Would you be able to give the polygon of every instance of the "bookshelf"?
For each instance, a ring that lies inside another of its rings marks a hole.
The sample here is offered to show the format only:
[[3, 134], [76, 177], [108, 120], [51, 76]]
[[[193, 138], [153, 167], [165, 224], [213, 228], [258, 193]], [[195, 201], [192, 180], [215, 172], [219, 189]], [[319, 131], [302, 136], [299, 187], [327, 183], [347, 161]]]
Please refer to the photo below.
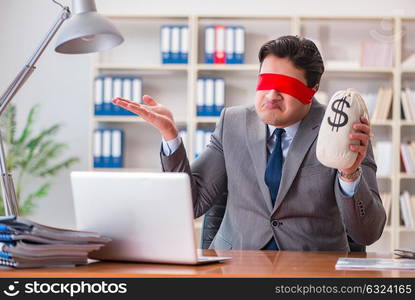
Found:
[[[226, 87], [225, 106], [254, 104], [256, 77], [259, 67], [257, 56], [260, 46], [265, 42], [282, 35], [291, 34], [300, 34], [318, 42], [325, 62], [326, 70], [322, 78], [320, 90], [325, 91], [329, 98], [336, 90], [354, 87], [363, 93], [371, 92], [375, 93], [380, 86], [391, 86], [393, 93], [391, 112], [386, 120], [376, 120], [371, 123], [375, 136], [373, 141], [384, 140], [392, 142], [392, 173], [378, 175], [378, 184], [381, 192], [388, 192], [392, 194], [391, 209], [388, 223], [380, 240], [368, 247], [368, 251], [389, 252], [398, 247], [410, 246], [414, 247], [415, 229], [403, 227], [401, 223], [399, 196], [403, 189], [415, 182], [415, 174], [406, 174], [401, 172], [400, 161], [400, 142], [409, 135], [415, 139], [415, 134], [411, 133], [415, 127], [415, 121], [400, 120], [400, 90], [407, 85], [415, 89], [415, 65], [403, 67], [401, 62], [411, 53], [415, 53], [415, 18], [401, 17], [344, 16], [340, 17], [323, 16], [233, 15], [179, 15], [107, 15], [115, 24], [125, 37], [125, 43], [120, 47], [95, 55], [91, 67], [91, 90], [93, 90], [93, 79], [98, 75], [125, 75], [140, 76], [143, 80], [143, 93], [151, 95], [158, 101], [172, 110], [179, 128], [187, 130], [186, 148], [190, 161], [193, 161], [195, 150], [195, 133], [198, 128], [213, 129], [219, 118], [196, 116], [197, 78], [207, 76], [224, 78]], [[123, 116], [94, 116], [92, 100], [90, 102], [89, 159], [90, 170], [98, 170], [93, 168], [93, 129], [111, 127], [125, 129], [125, 166], [121, 171], [131, 172], [136, 171], [160, 172], [159, 152], [161, 139], [157, 131], [139, 117]], [[225, 65], [205, 64], [203, 60], [204, 26], [214, 24], [245, 26], [245, 65]], [[187, 25], [189, 29], [189, 64], [161, 64], [160, 51], [160, 27], [165, 24], [174, 25]], [[359, 63], [360, 52], [360, 40], [373, 38], [373, 34], [378, 38], [386, 38], [393, 46], [394, 56], [390, 67], [361, 67]], [[200, 219], [195, 221], [195, 228], [199, 239], [201, 224]], [[106, 172], [114, 169], [98, 169]]]

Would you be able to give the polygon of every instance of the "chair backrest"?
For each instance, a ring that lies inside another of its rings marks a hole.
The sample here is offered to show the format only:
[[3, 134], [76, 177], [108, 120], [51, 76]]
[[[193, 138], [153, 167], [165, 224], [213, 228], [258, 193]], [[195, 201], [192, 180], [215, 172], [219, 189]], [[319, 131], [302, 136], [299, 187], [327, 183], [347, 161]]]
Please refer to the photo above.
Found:
[[[224, 193], [221, 198], [217, 200], [217, 201], [206, 213], [204, 217], [201, 238], [201, 245], [202, 249], [208, 249], [220, 226], [225, 212], [227, 199], [227, 193]], [[355, 243], [348, 235], [348, 241], [351, 252], [366, 252], [366, 246]]]

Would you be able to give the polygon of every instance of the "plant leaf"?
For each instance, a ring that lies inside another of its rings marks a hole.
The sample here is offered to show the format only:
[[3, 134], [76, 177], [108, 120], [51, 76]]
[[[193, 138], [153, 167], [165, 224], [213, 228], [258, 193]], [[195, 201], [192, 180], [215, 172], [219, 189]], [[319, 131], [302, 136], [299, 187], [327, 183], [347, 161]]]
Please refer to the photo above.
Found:
[[54, 136], [59, 130], [61, 126], [62, 125], [56, 124], [48, 128], [41, 131], [37, 136], [33, 138], [28, 142], [26, 146], [29, 150], [29, 152], [25, 159], [21, 162], [22, 168], [26, 168], [32, 158], [34, 153], [39, 145], [42, 141], [44, 139], [47, 137]]
[[39, 172], [37, 175], [43, 177], [48, 176], [52, 176], [56, 174], [59, 171], [64, 168], [68, 168], [74, 164], [78, 162], [79, 162], [79, 158], [73, 157], [70, 158], [49, 168], [45, 170]]
[[33, 106], [30, 111], [25, 125], [19, 138], [16, 143], [16, 145], [24, 145], [26, 141], [30, 135], [32, 131], [32, 127], [37, 114], [38, 110], [40, 106], [38, 103], [37, 105]]
[[19, 211], [22, 216], [26, 215], [30, 212], [31, 212], [34, 206], [35, 206], [34, 201], [35, 200], [44, 197], [48, 194], [51, 187], [51, 183], [44, 183], [35, 191], [28, 195], [26, 199], [23, 203], [19, 208]]
[[64, 144], [60, 143], [56, 143], [52, 141], [46, 141], [40, 145], [39, 150], [33, 157], [31, 161], [28, 165], [28, 172], [32, 174], [39, 170], [43, 168], [47, 165], [49, 161], [59, 156], [62, 152], [67, 146]]

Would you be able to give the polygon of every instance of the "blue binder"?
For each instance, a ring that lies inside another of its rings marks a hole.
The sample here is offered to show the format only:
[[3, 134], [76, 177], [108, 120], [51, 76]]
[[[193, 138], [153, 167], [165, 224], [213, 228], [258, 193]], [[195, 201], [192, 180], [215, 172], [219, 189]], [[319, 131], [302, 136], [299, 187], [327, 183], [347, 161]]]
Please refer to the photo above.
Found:
[[185, 64], [189, 63], [188, 62], [189, 46], [189, 33], [188, 26], [180, 26], [180, 44], [179, 59], [178, 63]]
[[167, 64], [171, 63], [171, 26], [167, 25], [163, 25], [162, 27], [161, 25], [160, 38], [161, 36], [160, 41], [161, 52], [162, 62], [163, 64]]
[[122, 168], [123, 166], [123, 157], [124, 145], [123, 147], [124, 141], [124, 133], [122, 130], [118, 129], [112, 129], [110, 130], [111, 134], [111, 144], [110, 161], [109, 168]]
[[101, 129], [97, 129], [95, 130], [94, 131], [94, 137], [93, 150], [94, 148], [93, 155], [93, 167], [96, 168], [102, 168], [103, 166], [102, 147], [102, 131]]
[[215, 43], [215, 30], [214, 26], [206, 26], [205, 29], [205, 56], [205, 63], [208, 64], [212, 64], [214, 63]]
[[245, 51], [245, 28], [242, 26], [235, 26], [235, 63], [238, 64], [242, 64], [244, 63]]
[[101, 115], [103, 115], [103, 99], [104, 91], [103, 76], [98, 76], [95, 78], [94, 85], [94, 114], [98, 116]]

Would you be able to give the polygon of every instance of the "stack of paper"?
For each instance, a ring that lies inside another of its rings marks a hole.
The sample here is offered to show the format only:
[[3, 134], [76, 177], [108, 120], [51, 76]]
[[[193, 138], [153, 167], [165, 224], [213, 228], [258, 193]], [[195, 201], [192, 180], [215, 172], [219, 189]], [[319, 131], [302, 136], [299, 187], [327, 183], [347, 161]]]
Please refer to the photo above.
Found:
[[335, 267], [342, 270], [347, 269], [362, 269], [366, 270], [381, 269], [405, 269], [410, 270], [415, 269], [415, 260], [411, 259], [395, 259], [365, 258], [339, 258], [337, 262]]
[[76, 231], [54, 228], [35, 223], [20, 217], [10, 216], [8, 217], [0, 217], [0, 266], [7, 266], [19, 268], [42, 267], [64, 265], [77, 265], [86, 264], [89, 252], [99, 249], [111, 240], [95, 233]]

